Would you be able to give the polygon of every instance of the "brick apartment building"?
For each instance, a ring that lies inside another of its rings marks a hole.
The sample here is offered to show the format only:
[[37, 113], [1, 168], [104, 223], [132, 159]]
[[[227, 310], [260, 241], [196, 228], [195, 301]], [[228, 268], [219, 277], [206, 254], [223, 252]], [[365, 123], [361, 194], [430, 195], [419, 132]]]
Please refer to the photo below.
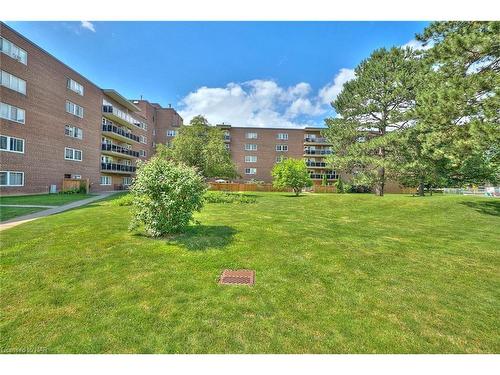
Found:
[[[0, 96], [0, 193], [5, 194], [47, 193], [54, 185], [57, 191], [61, 190], [63, 178], [89, 179], [91, 192], [128, 188], [134, 175], [137, 161], [149, 158], [159, 143], [168, 144], [176, 135], [184, 119], [171, 107], [166, 108], [146, 100], [127, 100], [114, 89], [102, 89], [0, 21], [0, 63], [1, 73]], [[325, 139], [321, 137], [319, 128], [292, 129], [241, 127], [226, 125], [216, 125], [224, 130], [224, 137], [242, 180], [272, 181], [271, 168], [283, 157], [304, 158], [315, 182], [320, 184], [325, 174], [330, 182], [337, 178], [335, 172], [327, 169], [324, 158], [332, 151]]]

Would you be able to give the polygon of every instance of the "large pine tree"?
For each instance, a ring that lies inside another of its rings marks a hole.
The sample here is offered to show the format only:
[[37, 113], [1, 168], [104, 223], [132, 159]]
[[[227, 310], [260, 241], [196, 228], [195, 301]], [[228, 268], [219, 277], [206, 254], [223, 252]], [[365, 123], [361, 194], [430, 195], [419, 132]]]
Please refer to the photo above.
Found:
[[361, 62], [355, 70], [355, 78], [345, 84], [342, 91], [332, 104], [338, 114], [338, 118], [329, 118], [325, 120], [328, 127], [324, 132], [326, 137], [332, 142], [334, 154], [328, 159], [333, 168], [353, 174], [356, 183], [373, 185], [376, 195], [383, 195], [386, 180], [396, 173], [395, 157], [397, 149], [396, 139], [399, 133], [412, 124], [409, 114], [414, 105], [415, 95], [414, 78], [418, 71], [418, 61], [415, 57], [415, 52], [409, 49], [392, 48], [375, 50], [369, 58]]

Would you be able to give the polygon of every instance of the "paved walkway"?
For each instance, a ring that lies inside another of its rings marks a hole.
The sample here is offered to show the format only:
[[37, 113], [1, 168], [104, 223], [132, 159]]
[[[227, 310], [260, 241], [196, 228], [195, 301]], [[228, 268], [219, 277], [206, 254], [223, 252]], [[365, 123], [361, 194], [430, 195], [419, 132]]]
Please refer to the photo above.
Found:
[[[105, 192], [93, 197], [73, 202], [65, 205], [59, 206], [46, 206], [51, 208], [46, 210], [40, 211], [34, 213], [21, 216], [8, 220], [0, 224], [0, 231], [2, 231], [14, 227], [23, 223], [35, 220], [39, 218], [58, 213], [63, 212], [70, 209], [82, 206], [107, 197], [118, 192]], [[22, 207], [40, 207], [42, 206], [19, 205], [11, 205], [9, 206]]]
[[20, 205], [12, 204], [14, 205], [4, 204], [0, 204], [0, 207], [9, 207], [28, 208], [52, 208], [57, 207], [59, 206], [49, 205]]

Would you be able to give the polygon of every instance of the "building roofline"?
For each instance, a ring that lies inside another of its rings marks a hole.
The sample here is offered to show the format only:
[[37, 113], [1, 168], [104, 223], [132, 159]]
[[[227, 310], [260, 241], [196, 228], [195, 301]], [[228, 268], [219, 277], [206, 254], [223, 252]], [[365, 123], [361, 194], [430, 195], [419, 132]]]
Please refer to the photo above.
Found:
[[119, 93], [116, 90], [112, 89], [102, 89], [102, 92], [114, 100], [128, 109], [135, 112], [141, 112], [141, 109], [134, 104]]

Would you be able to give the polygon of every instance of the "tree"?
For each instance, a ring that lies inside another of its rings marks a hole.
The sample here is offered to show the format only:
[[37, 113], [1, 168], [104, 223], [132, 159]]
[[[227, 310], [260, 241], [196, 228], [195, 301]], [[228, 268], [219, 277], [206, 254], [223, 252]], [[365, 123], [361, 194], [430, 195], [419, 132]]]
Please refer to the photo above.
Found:
[[279, 188], [292, 188], [292, 189], [297, 197], [299, 195], [303, 188], [311, 186], [313, 183], [310, 177], [305, 161], [301, 159], [286, 158], [275, 165], [272, 171], [273, 181], [273, 186]]
[[422, 132], [427, 134], [422, 140], [422, 153], [446, 166], [446, 177], [449, 182], [460, 185], [473, 181], [482, 183], [498, 181], [500, 165], [500, 55], [500, 22], [434, 22], [416, 37], [423, 43], [433, 47], [425, 52], [425, 59], [434, 69], [428, 74], [417, 94], [417, 112]]
[[174, 163], [161, 157], [156, 156], [145, 162], [139, 162], [136, 177], [130, 191], [132, 198], [132, 218], [130, 229], [138, 228], [142, 224], [148, 234], [154, 237], [182, 231], [193, 218], [193, 212], [202, 210], [203, 202], [203, 196], [207, 188], [203, 178], [195, 168]]
[[223, 139], [223, 133], [221, 129], [210, 126], [207, 120], [202, 116], [196, 116], [190, 121], [190, 125], [181, 127], [178, 134], [174, 139], [171, 147], [167, 147], [163, 145], [159, 145], [156, 152], [163, 157], [173, 161], [197, 168], [205, 178], [232, 178], [237, 177], [236, 168], [231, 158], [230, 152], [226, 148]]
[[340, 117], [325, 119], [328, 128], [323, 132], [332, 144], [334, 152], [328, 159], [333, 168], [355, 175], [355, 183], [367, 184], [375, 187], [375, 193], [380, 196], [384, 194], [384, 186], [387, 179], [396, 172], [393, 159], [396, 149], [395, 141], [397, 134], [412, 124], [408, 115], [415, 101], [414, 77], [419, 68], [414, 50], [394, 48], [387, 50], [383, 48], [373, 52], [369, 58], [361, 62], [355, 70], [355, 78], [345, 84], [342, 91], [332, 105]]

